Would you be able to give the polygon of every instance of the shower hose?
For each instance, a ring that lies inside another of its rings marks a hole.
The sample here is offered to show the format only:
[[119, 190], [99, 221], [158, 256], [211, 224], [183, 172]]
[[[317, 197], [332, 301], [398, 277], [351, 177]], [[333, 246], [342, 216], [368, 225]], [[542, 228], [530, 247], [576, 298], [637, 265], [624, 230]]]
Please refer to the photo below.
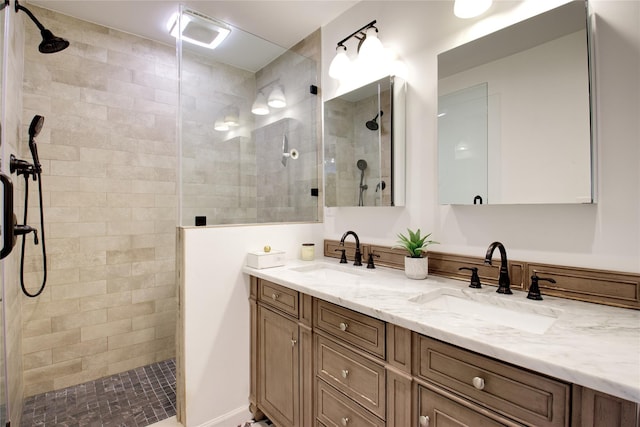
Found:
[[[38, 297], [44, 290], [47, 278], [47, 263], [45, 243], [44, 218], [43, 211], [42, 185], [41, 182], [41, 173], [36, 171], [38, 186], [40, 218], [41, 241], [43, 264], [43, 279], [40, 288], [36, 293], [32, 294], [26, 288], [24, 281], [25, 245], [26, 247], [26, 234], [21, 235], [22, 236], [20, 270], [20, 282], [23, 293], [29, 297]], [[27, 224], [28, 200], [29, 189], [28, 187], [29, 175], [25, 173], [25, 188], [23, 224]], [[37, 230], [34, 229], [34, 244], [38, 245], [38, 239]]]

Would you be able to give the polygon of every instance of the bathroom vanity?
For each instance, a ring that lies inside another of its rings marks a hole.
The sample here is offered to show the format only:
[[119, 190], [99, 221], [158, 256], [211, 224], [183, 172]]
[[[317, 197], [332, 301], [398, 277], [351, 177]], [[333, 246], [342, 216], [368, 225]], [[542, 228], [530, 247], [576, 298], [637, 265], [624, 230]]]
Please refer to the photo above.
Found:
[[244, 267], [244, 272], [251, 276], [251, 410], [257, 418], [266, 415], [278, 426], [431, 426], [454, 425], [493, 426], [637, 426], [640, 397], [640, 312], [548, 297], [543, 301], [528, 301], [522, 291], [509, 295], [496, 295], [494, 286], [470, 290], [465, 282], [432, 276], [422, 282], [406, 279], [401, 271], [383, 268], [373, 270], [339, 264], [333, 258], [314, 262], [290, 261], [286, 266], [261, 270]]

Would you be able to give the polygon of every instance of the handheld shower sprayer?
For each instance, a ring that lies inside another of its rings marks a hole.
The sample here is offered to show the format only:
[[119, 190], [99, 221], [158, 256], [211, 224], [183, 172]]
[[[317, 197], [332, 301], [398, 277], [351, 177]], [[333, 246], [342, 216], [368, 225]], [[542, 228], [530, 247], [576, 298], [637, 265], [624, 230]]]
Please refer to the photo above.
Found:
[[32, 155], [33, 161], [33, 166], [36, 173], [40, 174], [42, 170], [35, 141], [35, 137], [39, 134], [42, 128], [44, 121], [44, 117], [39, 115], [35, 115], [30, 125], [29, 130], [29, 148]]
[[[22, 224], [17, 224], [12, 206], [12, 199], [10, 209], [6, 208], [8, 200], [5, 200], [5, 208], [3, 226], [3, 233], [7, 234], [2, 252], [3, 257], [9, 254], [15, 243], [15, 236], [22, 235], [20, 267], [20, 281], [23, 293], [30, 297], [35, 297], [43, 293], [47, 278], [47, 262], [45, 242], [42, 188], [41, 176], [42, 168], [39, 159], [35, 138], [41, 131], [44, 121], [44, 116], [37, 115], [32, 119], [29, 129], [29, 148], [32, 156], [33, 164], [11, 155], [10, 168], [11, 173], [17, 173], [18, 176], [23, 175], [25, 180], [24, 197], [24, 211]], [[43, 264], [43, 279], [39, 290], [35, 293], [30, 293], [26, 288], [24, 281], [24, 271], [26, 240], [26, 234], [34, 232], [34, 245], [41, 244]], [[30, 175], [38, 183], [40, 222], [40, 241], [38, 237], [38, 229], [27, 225], [29, 201], [28, 203], [29, 189], [28, 184]], [[3, 181], [5, 188], [5, 199], [7, 184]], [[14, 196], [11, 190], [11, 198]], [[12, 241], [8, 242], [10, 236]]]
[[368, 185], [364, 184], [364, 173], [368, 166], [366, 161], [363, 159], [359, 159], [356, 164], [358, 169], [361, 171], [359, 190], [358, 206], [364, 206], [364, 191], [368, 189]]

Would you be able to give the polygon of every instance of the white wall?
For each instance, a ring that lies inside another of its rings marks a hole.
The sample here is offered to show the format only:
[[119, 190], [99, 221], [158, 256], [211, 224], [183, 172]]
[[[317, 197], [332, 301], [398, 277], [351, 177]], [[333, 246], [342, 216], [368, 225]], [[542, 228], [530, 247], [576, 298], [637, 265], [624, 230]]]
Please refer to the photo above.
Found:
[[267, 243], [274, 249], [286, 250], [288, 259], [299, 257], [300, 244], [304, 242], [316, 242], [316, 254], [322, 254], [322, 224], [282, 224], [224, 227], [186, 228], [184, 232], [184, 298], [180, 303], [185, 314], [184, 329], [184, 354], [186, 409], [186, 426], [232, 426], [248, 420], [249, 372], [249, 278], [241, 272], [247, 252], [261, 250]]
[[[408, 226], [434, 232], [433, 238], [441, 242], [434, 250], [482, 256], [491, 241], [500, 240], [505, 244], [510, 258], [514, 259], [634, 272], [640, 272], [640, 131], [637, 119], [640, 115], [640, 3], [632, 1], [590, 0], [597, 17], [597, 50], [596, 54], [598, 101], [598, 205], [439, 206], [437, 202], [436, 110], [437, 104], [437, 54], [454, 46], [565, 2], [566, 1], [543, 1], [496, 2], [486, 17], [463, 22], [452, 17], [452, 2], [361, 2], [323, 28], [323, 95], [326, 100], [333, 97], [338, 88], [337, 82], [328, 77], [327, 70], [337, 42], [369, 21], [377, 19], [380, 41], [397, 49], [408, 68], [407, 124], [407, 203], [405, 208], [325, 208], [325, 238], [338, 238], [345, 230], [354, 229], [362, 241], [383, 244], [394, 244], [397, 234]], [[355, 46], [348, 44], [348, 51], [355, 52]]]

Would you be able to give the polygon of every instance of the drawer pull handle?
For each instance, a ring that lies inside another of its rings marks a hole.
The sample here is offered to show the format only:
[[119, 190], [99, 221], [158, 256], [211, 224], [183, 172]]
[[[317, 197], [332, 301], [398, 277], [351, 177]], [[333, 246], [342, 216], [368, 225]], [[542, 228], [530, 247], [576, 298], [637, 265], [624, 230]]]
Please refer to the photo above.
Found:
[[275, 293], [272, 294], [272, 298], [274, 301], [279, 300], [277, 299], [281, 296], [279, 294]]
[[297, 340], [295, 339], [291, 339], [292, 347], [293, 347], [297, 344]]
[[341, 322], [339, 325], [340, 330], [342, 331], [346, 331], [348, 327], [348, 324], [344, 322]]
[[348, 377], [349, 373], [349, 371], [345, 369], [341, 371], [341, 375], [343, 379], [346, 379]]
[[430, 418], [427, 416], [420, 416], [419, 419], [419, 425], [423, 427], [428, 427], [430, 423]]
[[343, 426], [347, 426], [349, 422], [349, 418], [347, 417], [343, 417], [341, 420], [341, 425]]
[[475, 388], [479, 390], [483, 390], [485, 386], [485, 382], [483, 378], [479, 377], [474, 377], [473, 380], [473, 384]]

